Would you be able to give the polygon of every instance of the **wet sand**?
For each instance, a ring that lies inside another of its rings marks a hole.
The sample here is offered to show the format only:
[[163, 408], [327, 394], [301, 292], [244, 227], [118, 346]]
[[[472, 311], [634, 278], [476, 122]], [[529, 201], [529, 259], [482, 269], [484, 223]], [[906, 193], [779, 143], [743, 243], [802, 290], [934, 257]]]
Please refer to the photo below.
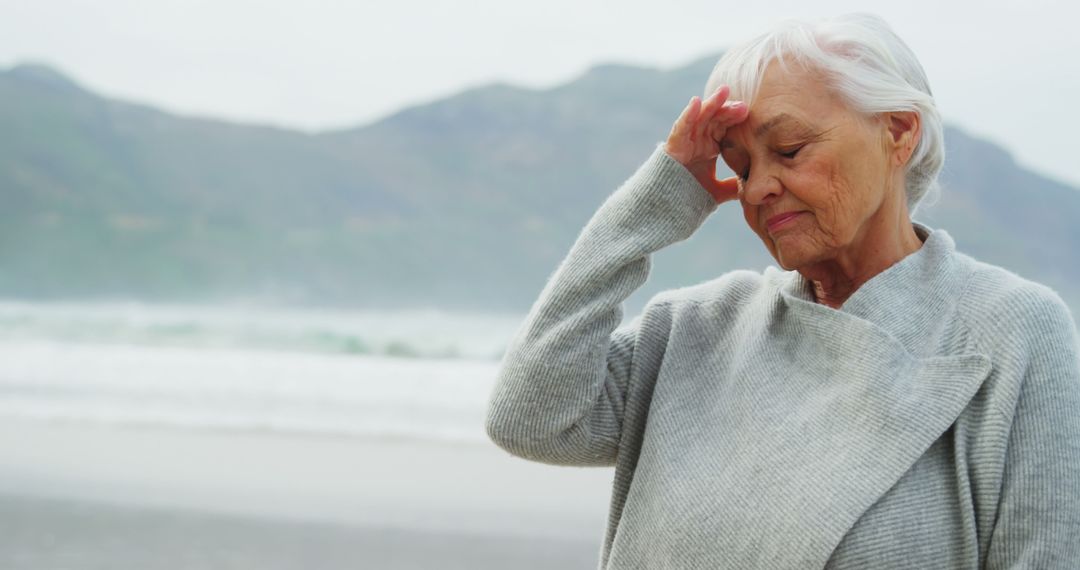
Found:
[[525, 538], [368, 528], [337, 524], [303, 523], [172, 510], [128, 508], [82, 501], [0, 496], [0, 567], [7, 569], [142, 569], [229, 569], [262, 570], [359, 568], [395, 570], [517, 568], [521, 569], [594, 568], [597, 555], [593, 542], [564, 539]]
[[254, 432], [194, 431], [0, 419], [0, 567], [5, 568], [529, 568], [596, 568], [612, 475], [611, 469], [557, 467], [533, 463], [513, 457], [493, 445], [347, 438]]

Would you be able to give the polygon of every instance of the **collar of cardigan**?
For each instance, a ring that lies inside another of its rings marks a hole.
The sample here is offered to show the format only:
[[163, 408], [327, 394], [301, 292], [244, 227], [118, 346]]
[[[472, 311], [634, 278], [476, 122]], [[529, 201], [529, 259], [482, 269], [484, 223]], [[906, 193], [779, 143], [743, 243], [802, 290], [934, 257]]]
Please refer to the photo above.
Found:
[[[748, 414], [758, 420], [750, 429], [757, 435], [753, 451], [724, 459], [743, 462], [741, 469], [748, 473], [781, 473], [785, 476], [771, 479], [768, 492], [755, 495], [762, 512], [785, 515], [756, 519], [757, 527], [717, 539], [724, 552], [743, 553], [748, 563], [733, 566], [750, 567], [760, 552], [773, 552], [768, 568], [822, 568], [857, 520], [890, 489], [958, 418], [988, 376], [992, 363], [987, 355], [963, 350], [946, 354], [935, 354], [974, 268], [973, 259], [957, 252], [949, 234], [912, 222], [924, 242], [922, 247], [864, 283], [838, 310], [818, 303], [813, 299], [811, 284], [798, 273], [771, 268], [773, 295], [767, 299], [770, 321], [777, 333], [786, 350], [776, 357], [788, 360], [787, 379], [762, 393], [786, 395], [783, 401], [765, 402], [763, 410], [790, 410], [790, 414]], [[798, 509], [791, 509], [790, 497], [799, 497]], [[774, 469], [760, 469], [766, 461], [773, 461]]]
[[953, 238], [943, 229], [934, 229], [913, 220], [912, 225], [923, 243], [921, 248], [873, 277], [861, 286], [837, 309], [816, 302], [811, 282], [796, 271], [783, 271], [771, 266], [766, 271], [776, 282], [783, 303], [805, 322], [814, 322], [814, 328], [841, 330], [850, 327], [853, 318], [870, 323], [900, 344], [907, 352], [917, 356], [926, 355], [935, 336], [936, 328], [945, 325], [947, 315], [954, 311], [971, 271], [957, 254]]

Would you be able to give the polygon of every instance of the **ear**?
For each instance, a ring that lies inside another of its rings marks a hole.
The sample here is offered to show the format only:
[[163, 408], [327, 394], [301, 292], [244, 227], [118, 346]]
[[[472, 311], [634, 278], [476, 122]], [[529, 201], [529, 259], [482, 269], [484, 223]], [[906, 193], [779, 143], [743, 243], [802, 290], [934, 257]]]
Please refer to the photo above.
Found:
[[905, 166], [910, 159], [921, 136], [921, 121], [918, 113], [913, 111], [898, 111], [886, 113], [884, 118], [889, 132], [889, 137], [891, 160], [896, 166]]

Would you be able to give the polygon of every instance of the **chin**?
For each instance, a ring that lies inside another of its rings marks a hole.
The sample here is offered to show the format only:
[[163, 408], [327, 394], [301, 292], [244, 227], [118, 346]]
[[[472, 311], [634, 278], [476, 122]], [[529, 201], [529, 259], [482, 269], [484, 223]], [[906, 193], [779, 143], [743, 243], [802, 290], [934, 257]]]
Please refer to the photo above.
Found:
[[774, 243], [772, 248], [770, 248], [774, 258], [783, 270], [787, 271], [796, 270], [814, 261], [819, 257], [818, 252], [809, 250], [805, 247], [806, 243], [801, 243], [796, 240], [784, 240], [790, 243], [784, 243], [780, 244]]
[[788, 271], [797, 270], [802, 264], [795, 263], [791, 260], [782, 256], [774, 256], [777, 262], [781, 269]]
[[796, 270], [820, 259], [822, 253], [809, 241], [808, 236], [799, 233], [785, 232], [775, 238], [766, 231], [753, 228], [771, 255], [780, 267], [786, 271]]

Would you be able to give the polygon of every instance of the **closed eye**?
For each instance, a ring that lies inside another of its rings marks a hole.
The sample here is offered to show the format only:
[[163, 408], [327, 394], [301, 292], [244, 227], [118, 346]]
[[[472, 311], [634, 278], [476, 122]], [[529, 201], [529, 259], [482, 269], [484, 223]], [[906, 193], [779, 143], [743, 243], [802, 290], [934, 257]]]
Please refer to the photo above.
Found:
[[791, 159], [795, 157], [798, 152], [802, 149], [802, 145], [793, 149], [786, 151], [778, 151], [778, 154], [785, 158]]

